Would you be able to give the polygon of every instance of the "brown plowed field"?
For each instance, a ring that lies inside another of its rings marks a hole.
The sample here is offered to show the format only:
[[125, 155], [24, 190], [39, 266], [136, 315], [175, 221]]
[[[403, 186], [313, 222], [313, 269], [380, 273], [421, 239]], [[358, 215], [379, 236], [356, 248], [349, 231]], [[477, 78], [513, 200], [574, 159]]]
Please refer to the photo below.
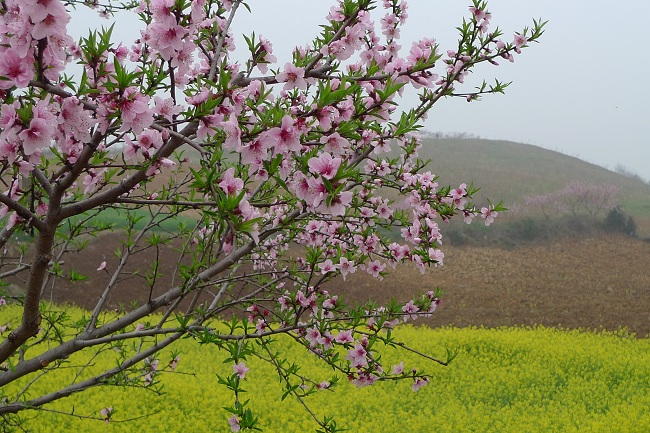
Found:
[[621, 236], [609, 236], [599, 238], [562, 240], [548, 244], [518, 247], [510, 250], [474, 247], [446, 247], [445, 266], [423, 275], [407, 267], [399, 268], [378, 286], [368, 281], [360, 282], [357, 289], [350, 287], [352, 299], [366, 299], [370, 296], [384, 299], [393, 295], [405, 300], [404, 292], [441, 286], [445, 291], [442, 306], [428, 322], [432, 325], [481, 326], [494, 327], [512, 325], [530, 325], [560, 326], [569, 328], [616, 329], [623, 326], [640, 336], [650, 334], [650, 243]]
[[[433, 326], [447, 325], [466, 326], [544, 325], [572, 328], [614, 329], [626, 327], [641, 337], [650, 334], [650, 243], [622, 236], [609, 236], [587, 239], [566, 239], [534, 246], [522, 246], [512, 249], [460, 246], [445, 246], [445, 266], [422, 274], [410, 266], [399, 267], [380, 283], [359, 271], [346, 281], [339, 280], [328, 283], [328, 289], [342, 294], [349, 304], [373, 299], [382, 302], [394, 297], [403, 302], [420, 292], [440, 286], [445, 290], [442, 307], [426, 323]], [[96, 271], [97, 266], [105, 259], [113, 269], [117, 262], [113, 254], [120, 241], [114, 236], [104, 236], [93, 241], [83, 252], [66, 256], [66, 268], [71, 266], [92, 279], [57, 288], [45, 297], [55, 302], [74, 303], [90, 309], [109, 279], [106, 273]], [[149, 294], [141, 278], [133, 278], [113, 294], [109, 303], [111, 309], [121, 305], [127, 309], [134, 298], [139, 303], [145, 302]], [[161, 251], [163, 278], [167, 280], [172, 276], [179, 253], [170, 248]], [[146, 269], [149, 265], [146, 253], [135, 256], [132, 269]]]

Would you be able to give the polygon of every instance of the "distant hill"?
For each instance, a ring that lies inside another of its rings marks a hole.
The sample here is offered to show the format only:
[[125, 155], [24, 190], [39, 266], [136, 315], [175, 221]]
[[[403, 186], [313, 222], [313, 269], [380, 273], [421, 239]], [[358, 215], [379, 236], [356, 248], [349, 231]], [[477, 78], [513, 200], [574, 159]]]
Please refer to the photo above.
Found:
[[440, 176], [440, 183], [456, 185], [462, 182], [471, 182], [480, 187], [479, 197], [486, 197], [496, 201], [503, 200], [507, 207], [517, 203], [522, 204], [525, 196], [561, 190], [568, 182], [575, 180], [595, 185], [612, 184], [620, 188], [620, 199], [623, 209], [637, 220], [640, 231], [650, 235], [650, 185], [638, 179], [631, 178], [584, 161], [558, 152], [531, 145], [505, 141], [479, 139], [433, 138], [424, 138], [420, 158], [431, 160], [429, 169]]

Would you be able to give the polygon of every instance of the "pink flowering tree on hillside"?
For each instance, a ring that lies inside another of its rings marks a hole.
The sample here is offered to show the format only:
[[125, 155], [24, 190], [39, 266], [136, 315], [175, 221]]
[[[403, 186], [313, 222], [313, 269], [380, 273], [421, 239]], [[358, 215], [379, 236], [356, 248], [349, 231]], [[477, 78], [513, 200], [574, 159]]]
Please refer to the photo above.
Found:
[[575, 217], [582, 213], [586, 213], [592, 217], [596, 217], [601, 211], [605, 211], [613, 209], [617, 207], [619, 203], [619, 198], [620, 188], [612, 184], [593, 185], [574, 180], [567, 183], [564, 188], [551, 192], [526, 196], [524, 200], [526, 209], [531, 209], [540, 211], [547, 220], [553, 215], [560, 215], [570, 214]]
[[[183, 336], [217, 346], [232, 365], [232, 375], [218, 379], [234, 393], [222, 421], [234, 431], [255, 428], [254, 403], [242, 404], [240, 382], [246, 378], [248, 360], [257, 357], [273, 365], [288, 394], [300, 400], [345, 378], [358, 386], [399, 379], [410, 382], [415, 391], [431, 378], [423, 369], [381, 364], [382, 347], [403, 347], [386, 332], [399, 323], [432, 314], [439, 302], [437, 291], [427, 291], [402, 305], [346, 307], [341, 298], [322, 289], [325, 281], [363, 271], [379, 279], [399, 263], [412, 262], [423, 272], [443, 262], [439, 223], [459, 215], [469, 223], [475, 216], [490, 223], [501, 208], [473, 206], [471, 188], [442, 186], [418, 157], [418, 123], [436, 103], [452, 96], [475, 100], [486, 94], [503, 92], [506, 84], [498, 82], [468, 88], [462, 83], [475, 66], [509, 61], [542, 35], [543, 22], [508, 36], [493, 26], [485, 2], [475, 0], [459, 29], [458, 45], [444, 51], [428, 36], [403, 49], [397, 41], [409, 15], [405, 0], [343, 0], [333, 5], [316, 40], [294, 50], [292, 58], [278, 62], [269, 40], [251, 34], [243, 47], [236, 47], [231, 23], [249, 5], [239, 0], [152, 0], [99, 8], [102, 15], [130, 11], [142, 21], [142, 36], [131, 46], [123, 45], [109, 29], [92, 31], [76, 42], [66, 32], [71, 19], [66, 7], [83, 7], [86, 1], [6, 0], [0, 1], [0, 169], [4, 190], [0, 195], [2, 220], [0, 278], [20, 278], [25, 295], [0, 299], [20, 306], [21, 316], [4, 327], [0, 344], [0, 421], [6, 427], [16, 424], [22, 411], [47, 410], [49, 403], [97, 386], [138, 386], [158, 391], [163, 373], [182, 365], [182, 354], [164, 357]], [[121, 248], [96, 266], [111, 278], [84, 319], [72, 321], [61, 308], [44, 302], [63, 280], [84, 279], [63, 261], [101, 231], [113, 231], [124, 240]], [[107, 314], [110, 296], [129, 281], [126, 263], [138, 254], [148, 254], [152, 267], [145, 273], [147, 302], [121, 314]], [[274, 346], [276, 336], [283, 333], [332, 368], [336, 375], [326, 380], [301, 376]], [[77, 366], [76, 379], [66, 386], [38, 394], [30, 390], [79, 351], [93, 357], [113, 357], [112, 368], [96, 372], [89, 363]], [[157, 250], [172, 241], [181, 246], [173, 283], [162, 287]], [[408, 87], [420, 92], [419, 105], [400, 112], [399, 99]], [[118, 212], [125, 225], [118, 230], [97, 219], [107, 212]], [[89, 416], [108, 421], [118, 408], [109, 402]], [[321, 431], [338, 431], [334, 420], [313, 416]], [[238, 63], [231, 59], [234, 50], [247, 51], [247, 60]], [[179, 223], [174, 231], [161, 229], [164, 221]], [[79, 74], [71, 76], [71, 64], [81, 65]], [[445, 365], [450, 359], [433, 360]]]

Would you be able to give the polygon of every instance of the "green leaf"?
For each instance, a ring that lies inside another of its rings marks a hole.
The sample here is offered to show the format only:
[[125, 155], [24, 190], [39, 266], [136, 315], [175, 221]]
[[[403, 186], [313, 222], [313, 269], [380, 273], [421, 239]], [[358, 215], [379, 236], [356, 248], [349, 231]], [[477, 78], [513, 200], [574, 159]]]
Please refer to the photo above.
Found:
[[77, 272], [76, 270], [72, 269], [70, 272], [69, 278], [72, 282], [81, 281], [88, 279], [88, 276], [83, 275]]

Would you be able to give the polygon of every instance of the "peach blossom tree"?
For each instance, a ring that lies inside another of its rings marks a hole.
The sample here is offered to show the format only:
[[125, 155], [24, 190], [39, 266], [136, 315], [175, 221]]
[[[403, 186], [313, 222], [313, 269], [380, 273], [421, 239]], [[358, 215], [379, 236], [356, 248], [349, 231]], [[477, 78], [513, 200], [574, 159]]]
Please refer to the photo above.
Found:
[[[25, 295], [0, 297], [0, 315], [6, 303], [19, 304], [23, 316], [15, 323], [3, 324], [0, 346], [0, 424], [13, 426], [22, 411], [46, 410], [50, 403], [96, 386], [137, 386], [159, 391], [164, 373], [182, 367], [182, 354], [164, 360], [160, 352], [184, 336], [220, 348], [233, 373], [214, 379], [233, 391], [222, 421], [234, 431], [256, 428], [255, 407], [240, 400], [241, 384], [248, 374], [247, 360], [257, 357], [273, 365], [288, 395], [303, 401], [311, 394], [334, 386], [341, 377], [361, 387], [388, 380], [407, 380], [416, 391], [432, 378], [424, 369], [382, 364], [381, 353], [387, 346], [409, 351], [389, 332], [397, 324], [435, 313], [440, 293], [428, 289], [404, 304], [345, 306], [342, 298], [323, 289], [324, 282], [362, 272], [379, 279], [398, 264], [410, 262], [423, 272], [443, 263], [439, 222], [458, 216], [470, 223], [475, 216], [489, 224], [501, 209], [500, 205], [477, 207], [471, 202], [475, 188], [442, 186], [419, 157], [418, 125], [436, 103], [453, 96], [475, 101], [485, 94], [502, 93], [508, 84], [497, 81], [470, 87], [463, 82], [476, 65], [510, 61], [543, 33], [542, 21], [509, 36], [493, 26], [485, 1], [474, 0], [459, 28], [458, 45], [443, 51], [431, 36], [401, 48], [399, 34], [409, 17], [406, 0], [342, 0], [331, 6], [318, 37], [308, 45], [295, 48], [291, 59], [277, 60], [270, 41], [254, 34], [244, 36], [244, 46], [236, 46], [231, 23], [249, 5], [239, 0], [147, 0], [123, 3], [46, 0], [1, 0], [0, 93], [1, 247], [0, 278], [19, 278]], [[90, 236], [106, 230], [123, 239], [121, 248], [96, 267], [111, 278], [84, 319], [72, 322], [61, 307], [44, 302], [62, 280], [87, 278], [63, 266], [70, 252], [82, 250]], [[109, 28], [90, 31], [77, 42], [66, 31], [72, 18], [67, 8], [91, 5], [102, 14], [132, 13], [142, 25], [141, 37], [128, 47]], [[86, 365], [77, 366], [79, 378], [66, 386], [36, 395], [29, 390], [78, 352], [114, 355], [113, 368], [84, 376]], [[110, 297], [119, 286], [129, 284], [127, 264], [136, 254], [148, 254], [147, 302], [120, 314], [107, 314]], [[327, 380], [302, 376], [273, 344], [278, 333], [287, 336], [335, 371]], [[173, 241], [180, 245], [174, 282], [162, 287], [157, 251]], [[118, 228], [97, 221], [100, 215], [117, 211], [126, 225]], [[114, 414], [109, 401], [90, 416], [107, 422]], [[419, 92], [418, 104], [400, 111], [404, 92]], [[333, 419], [313, 417], [321, 431], [339, 431]], [[445, 366], [455, 355], [450, 351], [446, 359], [427, 358]], [[179, 223], [174, 231], [162, 229], [162, 221]]]

